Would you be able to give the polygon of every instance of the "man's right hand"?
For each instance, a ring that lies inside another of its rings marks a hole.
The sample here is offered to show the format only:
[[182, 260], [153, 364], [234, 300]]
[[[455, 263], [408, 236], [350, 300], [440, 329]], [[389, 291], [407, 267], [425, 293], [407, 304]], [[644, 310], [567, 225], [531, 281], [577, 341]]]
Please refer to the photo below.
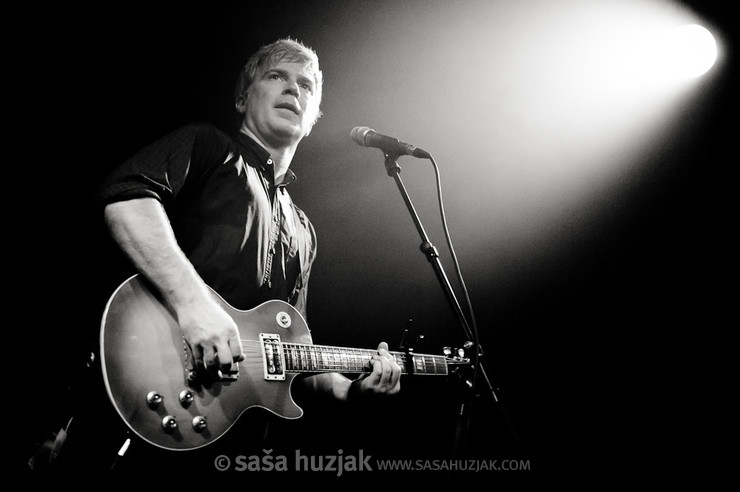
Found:
[[238, 327], [229, 314], [213, 299], [190, 303], [187, 307], [179, 309], [177, 315], [183, 336], [189, 347], [192, 367], [199, 372], [205, 370], [212, 375], [230, 372], [234, 363], [244, 360]]

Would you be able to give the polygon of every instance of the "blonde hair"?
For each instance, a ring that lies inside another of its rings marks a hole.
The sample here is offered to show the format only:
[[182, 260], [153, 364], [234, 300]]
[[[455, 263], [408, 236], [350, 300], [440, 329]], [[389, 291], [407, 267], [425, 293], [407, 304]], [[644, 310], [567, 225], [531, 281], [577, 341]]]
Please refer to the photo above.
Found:
[[[305, 63], [309, 69], [313, 72], [315, 85], [315, 94], [317, 98], [317, 107], [320, 106], [322, 94], [323, 75], [319, 67], [319, 61], [316, 52], [299, 41], [289, 38], [283, 38], [262, 47], [251, 56], [241, 71], [235, 90], [235, 102], [246, 95], [248, 89], [255, 80], [266, 71], [281, 61]], [[318, 110], [313, 124], [322, 115]]]

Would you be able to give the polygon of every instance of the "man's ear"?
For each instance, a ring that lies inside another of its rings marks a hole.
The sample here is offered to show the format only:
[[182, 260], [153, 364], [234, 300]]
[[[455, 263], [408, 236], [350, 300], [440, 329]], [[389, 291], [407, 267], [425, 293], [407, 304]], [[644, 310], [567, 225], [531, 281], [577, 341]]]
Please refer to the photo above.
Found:
[[237, 112], [242, 114], [246, 112], [247, 106], [247, 95], [245, 94], [243, 95], [238, 97], [235, 103], [235, 107]]

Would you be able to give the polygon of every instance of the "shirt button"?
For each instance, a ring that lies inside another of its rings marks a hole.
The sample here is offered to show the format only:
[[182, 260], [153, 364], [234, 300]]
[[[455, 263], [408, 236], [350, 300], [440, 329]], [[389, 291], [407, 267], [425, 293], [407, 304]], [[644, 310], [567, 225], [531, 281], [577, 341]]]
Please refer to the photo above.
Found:
[[273, 163], [273, 161], [271, 158], [267, 160], [267, 164], [270, 165], [274, 164]]

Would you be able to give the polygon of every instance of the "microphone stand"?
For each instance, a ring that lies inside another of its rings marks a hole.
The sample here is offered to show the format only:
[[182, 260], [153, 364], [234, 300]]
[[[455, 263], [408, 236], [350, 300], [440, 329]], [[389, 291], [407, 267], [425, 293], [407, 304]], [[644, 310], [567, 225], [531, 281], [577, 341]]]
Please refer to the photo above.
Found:
[[[421, 238], [420, 249], [430, 263], [442, 287], [444, 293], [457, 318], [468, 340], [474, 343], [474, 350], [476, 351], [474, 371], [481, 374], [487, 390], [496, 404], [500, 403], [499, 398], [486, 372], [485, 368], [479, 361], [484, 356], [482, 347], [477, 343], [477, 339], [457, 299], [442, 265], [436, 248], [430, 241], [400, 176], [400, 167], [397, 161], [399, 154], [384, 152], [386, 170], [388, 175], [394, 179]], [[469, 426], [471, 406], [462, 401], [458, 413], [458, 420], [453, 455], [459, 454], [463, 442]], [[516, 443], [518, 439], [504, 411], [500, 408], [511, 438]], [[466, 381], [474, 396], [476, 389], [473, 383]]]

